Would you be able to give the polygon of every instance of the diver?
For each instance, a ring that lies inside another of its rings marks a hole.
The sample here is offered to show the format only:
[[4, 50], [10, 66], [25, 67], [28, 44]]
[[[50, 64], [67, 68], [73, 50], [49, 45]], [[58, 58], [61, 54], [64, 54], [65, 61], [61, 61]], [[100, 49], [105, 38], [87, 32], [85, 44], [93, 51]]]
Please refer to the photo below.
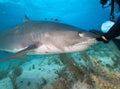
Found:
[[112, 40], [117, 37], [120, 36], [120, 15], [118, 19], [115, 23], [112, 27], [111, 27], [107, 33], [103, 33], [100, 38], [97, 38], [98, 41], [105, 41], [103, 42], [107, 43], [111, 40]]
[[[96, 39], [99, 41], [104, 41], [102, 42], [107, 43], [111, 40], [113, 40], [113, 41], [117, 46], [120, 50], [120, 40], [116, 39], [115, 38], [119, 36], [120, 36], [120, 15], [119, 17], [115, 23], [108, 31], [108, 32], [105, 33], [101, 32], [99, 33], [101, 34], [99, 38]], [[111, 6], [110, 19], [110, 21], [114, 21], [115, 16], [114, 15], [114, 6], [116, 2], [118, 5], [118, 9], [120, 9], [120, 0], [111, 0], [111, 3], [110, 0], [105, 0], [100, 0], [100, 4], [101, 3], [103, 8], [107, 8], [105, 7]], [[95, 33], [98, 31], [89, 31]], [[108, 1], [110, 2], [108, 5]]]

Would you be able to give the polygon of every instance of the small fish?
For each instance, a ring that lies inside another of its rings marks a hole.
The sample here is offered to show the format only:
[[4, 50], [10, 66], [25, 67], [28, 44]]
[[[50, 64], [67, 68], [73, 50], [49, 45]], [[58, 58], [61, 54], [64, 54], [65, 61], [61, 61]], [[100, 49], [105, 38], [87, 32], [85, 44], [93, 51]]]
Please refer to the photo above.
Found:
[[61, 21], [57, 18], [46, 18], [43, 20], [48, 21], [59, 22]]

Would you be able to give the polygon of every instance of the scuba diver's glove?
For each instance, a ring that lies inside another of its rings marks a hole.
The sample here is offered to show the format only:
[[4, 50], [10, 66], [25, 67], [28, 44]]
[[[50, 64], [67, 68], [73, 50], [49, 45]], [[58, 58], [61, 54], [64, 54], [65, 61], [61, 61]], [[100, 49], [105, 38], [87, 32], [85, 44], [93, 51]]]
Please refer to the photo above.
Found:
[[97, 36], [96, 39], [98, 41], [103, 41], [104, 43], [108, 43], [109, 41], [105, 36], [103, 32], [95, 30], [90, 30], [88, 31], [96, 35]]
[[104, 35], [100, 36], [102, 37], [96, 38], [98, 41], [103, 41], [104, 43], [108, 43], [109, 41]]

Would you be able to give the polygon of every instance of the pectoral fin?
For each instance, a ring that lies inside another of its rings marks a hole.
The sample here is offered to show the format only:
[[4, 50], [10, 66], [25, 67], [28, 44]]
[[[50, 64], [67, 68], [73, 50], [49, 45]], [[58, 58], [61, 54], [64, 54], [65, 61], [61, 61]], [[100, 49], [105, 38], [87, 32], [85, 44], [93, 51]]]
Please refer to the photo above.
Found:
[[1, 62], [5, 60], [17, 58], [22, 59], [26, 59], [26, 56], [27, 52], [33, 49], [37, 48], [38, 47], [34, 44], [32, 45], [31, 45], [24, 49], [9, 56], [4, 58], [0, 59], [0, 63]]

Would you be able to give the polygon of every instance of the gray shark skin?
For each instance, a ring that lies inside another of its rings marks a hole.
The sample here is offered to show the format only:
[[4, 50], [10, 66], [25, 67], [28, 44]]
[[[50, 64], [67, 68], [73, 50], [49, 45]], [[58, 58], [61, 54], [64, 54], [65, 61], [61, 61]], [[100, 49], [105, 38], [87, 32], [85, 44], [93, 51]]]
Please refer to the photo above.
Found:
[[96, 42], [95, 35], [94, 35], [91, 33], [85, 31], [73, 26], [60, 23], [44, 21], [27, 21], [17, 26], [0, 33], [0, 50], [9, 52], [13, 52], [14, 53], [10, 58], [18, 57], [22, 55], [21, 54], [31, 53], [32, 54], [50, 54], [61, 53], [72, 52], [81, 51], [86, 49], [91, 45], [95, 44]]

